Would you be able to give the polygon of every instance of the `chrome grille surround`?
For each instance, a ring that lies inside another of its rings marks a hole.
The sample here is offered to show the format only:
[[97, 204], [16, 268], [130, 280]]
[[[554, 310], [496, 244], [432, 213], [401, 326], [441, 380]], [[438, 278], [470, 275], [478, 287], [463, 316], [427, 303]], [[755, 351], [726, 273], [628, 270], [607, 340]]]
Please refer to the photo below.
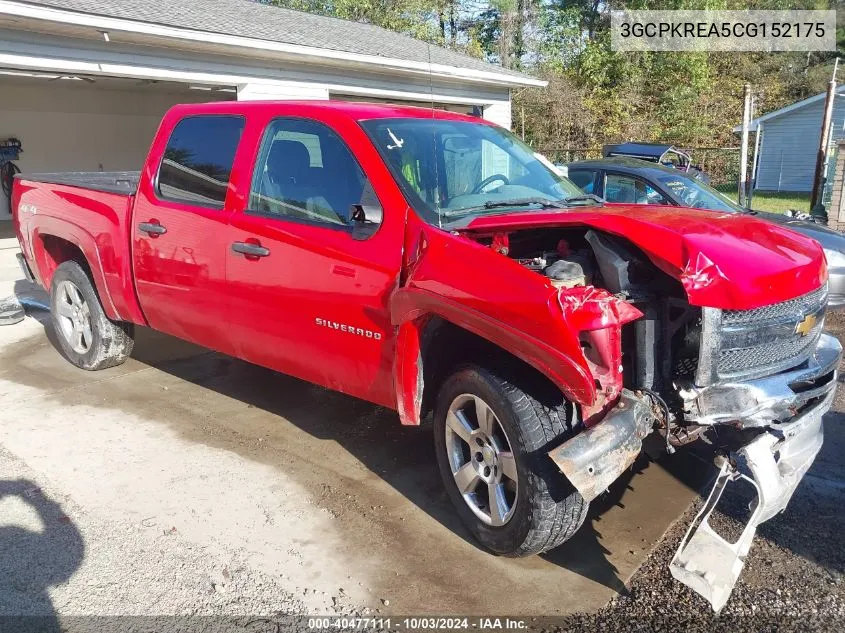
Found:
[[[810, 358], [822, 333], [828, 293], [825, 285], [810, 293], [784, 302], [749, 310], [722, 310], [703, 307], [700, 361], [695, 383], [703, 386], [726, 380], [745, 380], [773, 374], [798, 365]], [[802, 322], [810, 328], [803, 333], [798, 331]]]

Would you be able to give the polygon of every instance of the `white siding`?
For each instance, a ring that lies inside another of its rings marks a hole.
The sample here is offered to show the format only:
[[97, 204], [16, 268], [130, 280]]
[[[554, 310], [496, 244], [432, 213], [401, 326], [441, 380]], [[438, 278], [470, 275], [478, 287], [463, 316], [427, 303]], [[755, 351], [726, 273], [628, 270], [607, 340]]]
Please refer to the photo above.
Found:
[[[814, 172], [820, 136], [820, 130], [824, 107], [824, 99], [766, 121], [762, 123], [763, 132], [757, 176], [756, 189], [767, 191], [793, 191], [808, 192], [812, 190]], [[845, 121], [845, 95], [838, 95], [835, 103], [833, 121], [833, 135], [835, 139], [843, 138], [843, 125]]]
[[263, 100], [329, 100], [329, 92], [327, 88], [314, 87], [307, 84], [292, 84], [287, 85], [271, 84], [256, 83], [240, 84], [237, 89], [238, 101]]
[[507, 101], [502, 101], [485, 107], [483, 113], [484, 119], [488, 120], [507, 129], [511, 129], [511, 103], [508, 99]]

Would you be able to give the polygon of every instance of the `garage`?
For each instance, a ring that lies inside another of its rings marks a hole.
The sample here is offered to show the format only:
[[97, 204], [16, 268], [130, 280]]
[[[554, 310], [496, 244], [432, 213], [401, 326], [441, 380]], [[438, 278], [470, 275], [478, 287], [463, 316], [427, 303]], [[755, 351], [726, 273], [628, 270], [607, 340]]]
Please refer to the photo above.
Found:
[[[510, 89], [546, 84], [540, 80], [370, 25], [347, 22], [241, 0], [208, 0], [178, 7], [95, 0], [54, 0], [23, 2], [0, 0], [0, 140], [19, 139], [22, 149], [16, 164], [24, 172], [75, 170], [138, 170], [163, 112], [176, 103], [229, 100], [282, 99], [336, 99], [390, 102], [437, 107], [476, 115], [509, 127], [511, 118]], [[9, 217], [7, 201], [0, 195], [0, 219]]]
[[[211, 93], [215, 100], [235, 99], [234, 88], [216, 91], [196, 90], [178, 83], [103, 77], [93, 79], [42, 73], [17, 73], [7, 72], [0, 74], [0, 139], [13, 138], [20, 139], [24, 149], [16, 163], [23, 172], [75, 170], [102, 171], [138, 170], [163, 113], [173, 104], [208, 100]], [[8, 214], [7, 203], [4, 195], [0, 212]]]

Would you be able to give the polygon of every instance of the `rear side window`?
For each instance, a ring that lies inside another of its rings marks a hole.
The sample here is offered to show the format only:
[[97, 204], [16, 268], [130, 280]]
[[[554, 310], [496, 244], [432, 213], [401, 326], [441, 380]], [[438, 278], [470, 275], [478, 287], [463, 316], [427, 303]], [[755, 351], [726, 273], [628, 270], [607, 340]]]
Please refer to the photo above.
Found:
[[167, 144], [159, 171], [157, 189], [160, 196], [164, 199], [217, 208], [223, 208], [234, 158], [244, 126], [244, 117], [236, 116], [205, 115], [185, 118], [176, 125]]

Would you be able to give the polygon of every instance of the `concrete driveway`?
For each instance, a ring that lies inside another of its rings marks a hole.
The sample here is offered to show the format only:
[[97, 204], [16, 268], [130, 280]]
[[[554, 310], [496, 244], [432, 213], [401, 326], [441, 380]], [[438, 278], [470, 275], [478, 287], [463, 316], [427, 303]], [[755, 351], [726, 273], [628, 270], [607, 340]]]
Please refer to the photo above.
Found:
[[[383, 614], [472, 614], [551, 615], [596, 610], [618, 593], [673, 521], [683, 513], [695, 495], [686, 476], [644, 460], [595, 505], [589, 521], [573, 540], [546, 556], [517, 560], [495, 557], [480, 550], [458, 522], [440, 485], [429, 428], [402, 428], [393, 412], [146, 330], [139, 330], [134, 356], [122, 367], [91, 373], [73, 368], [53, 347], [46, 312], [0, 330], [0, 614], [243, 614], [379, 612]], [[13, 291], [13, 280], [0, 280], [0, 295]]]

